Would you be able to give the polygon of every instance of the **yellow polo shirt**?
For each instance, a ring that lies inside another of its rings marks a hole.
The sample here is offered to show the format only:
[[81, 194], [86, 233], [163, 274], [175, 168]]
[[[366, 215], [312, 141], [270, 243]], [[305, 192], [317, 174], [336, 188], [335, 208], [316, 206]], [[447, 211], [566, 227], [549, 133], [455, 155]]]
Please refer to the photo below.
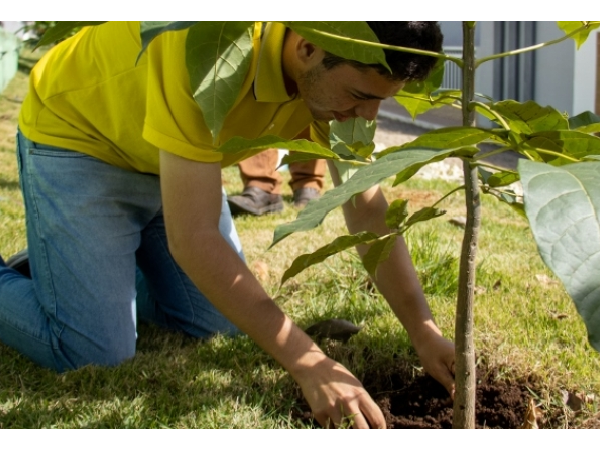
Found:
[[159, 148], [189, 159], [202, 162], [220, 162], [222, 166], [229, 166], [257, 152], [247, 152], [235, 155], [222, 155], [214, 150], [235, 135], [250, 139], [271, 134], [291, 139], [312, 123], [312, 138], [328, 148], [328, 123], [314, 121], [299, 94], [288, 95], [285, 88], [281, 63], [285, 26], [275, 23], [268, 24], [263, 31], [260, 22], [254, 28], [252, 62], [241, 91], [215, 143], [204, 121], [202, 112], [192, 96], [185, 60], [185, 44], [187, 30], [167, 32], [154, 39], [136, 65], [136, 61], [141, 47], [139, 22], [109, 22], [100, 26], [88, 27], [55, 47], [40, 60], [30, 74], [30, 88], [19, 117], [19, 127], [26, 137], [40, 143], [80, 151], [122, 168], [145, 173], [159, 174], [158, 153]]

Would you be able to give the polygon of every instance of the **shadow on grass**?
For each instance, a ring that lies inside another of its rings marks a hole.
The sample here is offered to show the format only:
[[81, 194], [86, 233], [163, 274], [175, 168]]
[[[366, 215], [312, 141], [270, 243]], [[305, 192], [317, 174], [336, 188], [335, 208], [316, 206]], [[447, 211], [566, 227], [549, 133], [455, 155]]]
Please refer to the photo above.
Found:
[[[40, 367], [0, 343], [0, 428], [89, 427], [94, 428], [219, 427], [229, 427], [234, 409], [259, 410], [264, 407], [268, 414], [279, 413], [285, 415], [295, 397], [277, 394], [291, 389], [292, 381], [276, 364], [247, 338], [241, 337], [233, 339], [220, 337], [204, 342], [200, 340], [147, 325], [140, 325], [137, 356], [115, 368], [87, 367], [61, 374]], [[257, 425], [249, 422], [248, 427]]]
[[16, 191], [20, 190], [20, 186], [18, 181], [10, 180], [6, 180], [2, 178], [0, 178], [0, 189], [6, 189], [10, 191]]
[[[0, 364], [3, 368], [0, 374], [0, 428], [144, 428], [177, 427], [225, 428], [234, 427], [252, 428], [264, 426], [291, 427], [306, 427], [307, 423], [295, 418], [300, 408], [301, 391], [290, 376], [273, 360], [246, 337], [229, 338], [219, 337], [205, 342], [179, 333], [170, 332], [142, 324], [136, 357], [115, 368], [88, 367], [60, 374], [39, 367], [0, 343]], [[357, 345], [332, 342], [324, 345], [324, 350], [333, 357], [360, 375], [364, 368], [387, 364], [395, 356], [362, 348], [372, 343], [367, 335]]]

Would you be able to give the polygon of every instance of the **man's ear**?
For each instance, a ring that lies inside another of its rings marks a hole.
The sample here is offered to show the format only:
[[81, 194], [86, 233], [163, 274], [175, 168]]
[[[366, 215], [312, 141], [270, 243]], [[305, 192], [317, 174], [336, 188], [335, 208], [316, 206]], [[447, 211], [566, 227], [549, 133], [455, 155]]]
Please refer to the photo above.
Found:
[[295, 48], [296, 56], [299, 62], [306, 67], [313, 67], [320, 63], [324, 56], [324, 51], [320, 47], [316, 46], [300, 36], [298, 40], [297, 40]]

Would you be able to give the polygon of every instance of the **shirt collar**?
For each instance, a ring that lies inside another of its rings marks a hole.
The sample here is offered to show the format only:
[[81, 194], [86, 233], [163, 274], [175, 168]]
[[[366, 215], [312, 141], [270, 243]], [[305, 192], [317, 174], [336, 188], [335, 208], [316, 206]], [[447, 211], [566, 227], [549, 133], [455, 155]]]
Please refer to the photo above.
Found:
[[275, 22], [269, 22], [266, 26], [261, 40], [261, 44], [258, 59], [258, 64], [254, 81], [254, 94], [257, 101], [262, 102], [268, 102], [281, 103], [289, 101], [295, 98], [295, 93], [291, 98], [286, 91], [282, 69], [282, 58], [283, 44], [286, 28], [283, 24]]

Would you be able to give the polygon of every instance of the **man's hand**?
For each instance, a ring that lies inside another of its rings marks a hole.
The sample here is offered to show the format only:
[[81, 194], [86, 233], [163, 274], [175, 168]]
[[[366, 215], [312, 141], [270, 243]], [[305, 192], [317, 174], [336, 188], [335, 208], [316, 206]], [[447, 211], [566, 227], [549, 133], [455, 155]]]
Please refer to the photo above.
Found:
[[455, 390], [454, 375], [455, 353], [455, 347], [453, 343], [442, 336], [442, 335], [435, 332], [431, 332], [427, 336], [414, 345], [424, 370], [444, 386], [453, 399]]
[[311, 407], [315, 418], [324, 428], [337, 428], [351, 421], [353, 428], [386, 428], [386, 423], [383, 414], [359, 381], [342, 365], [328, 358], [327, 358], [309, 370], [306, 377], [297, 379], [305, 397]]

